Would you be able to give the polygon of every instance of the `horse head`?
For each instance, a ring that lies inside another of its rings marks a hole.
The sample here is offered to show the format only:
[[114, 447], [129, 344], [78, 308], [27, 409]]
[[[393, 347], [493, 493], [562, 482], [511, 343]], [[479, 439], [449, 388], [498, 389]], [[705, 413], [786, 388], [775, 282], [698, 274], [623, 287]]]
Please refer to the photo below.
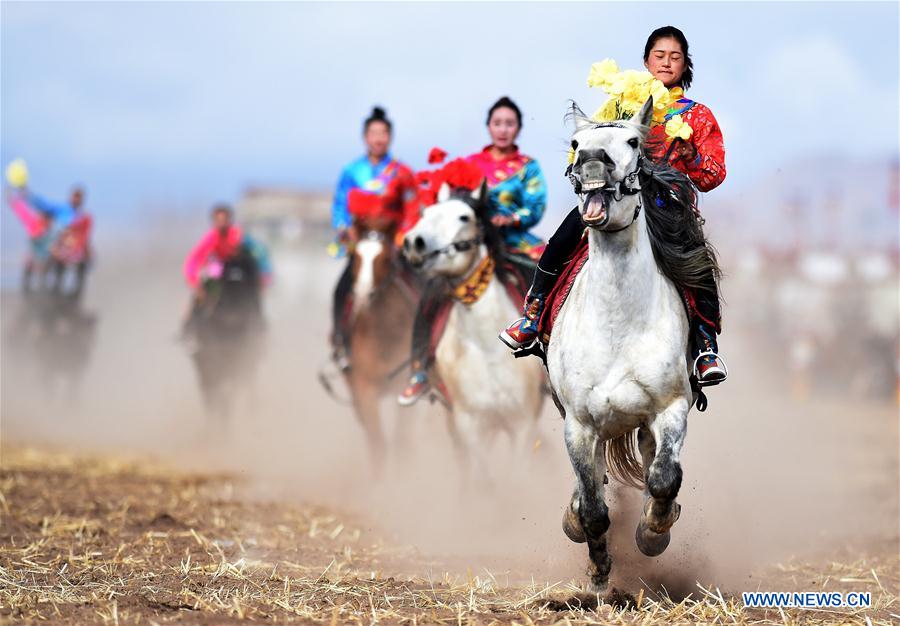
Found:
[[398, 226], [394, 220], [377, 217], [355, 217], [352, 226], [352, 236], [354, 243], [351, 254], [351, 269], [353, 280], [354, 302], [356, 307], [362, 306], [385, 286], [393, 275], [396, 261], [396, 249], [394, 242]]
[[482, 257], [481, 246], [493, 231], [487, 218], [488, 206], [486, 181], [482, 181], [478, 189], [452, 188], [446, 183], [441, 186], [435, 204], [426, 208], [416, 226], [405, 235], [402, 252], [413, 267], [430, 278], [440, 276], [451, 279], [467, 275]]
[[653, 111], [652, 96], [637, 114], [629, 120], [599, 123], [589, 118], [573, 102], [570, 115], [575, 125], [571, 146], [574, 152], [574, 159], [567, 171], [579, 200], [579, 208], [584, 224], [594, 229], [614, 232], [628, 227], [636, 218], [641, 205], [640, 192], [640, 172], [643, 160], [642, 146], [646, 138]]

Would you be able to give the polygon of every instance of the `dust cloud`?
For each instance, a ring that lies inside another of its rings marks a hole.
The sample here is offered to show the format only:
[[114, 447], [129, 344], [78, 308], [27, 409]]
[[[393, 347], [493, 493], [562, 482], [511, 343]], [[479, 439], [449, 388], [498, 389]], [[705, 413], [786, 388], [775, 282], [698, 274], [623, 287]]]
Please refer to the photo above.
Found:
[[[387, 397], [382, 408], [390, 445], [389, 466], [383, 479], [374, 481], [363, 437], [350, 408], [330, 397], [317, 382], [317, 372], [327, 364], [330, 292], [341, 268], [317, 243], [274, 251], [275, 280], [266, 296], [267, 329], [264, 358], [254, 385], [239, 398], [233, 417], [225, 421], [205, 414], [189, 354], [176, 338], [189, 295], [180, 277], [182, 255], [202, 226], [189, 222], [164, 231], [150, 229], [141, 245], [107, 247], [90, 279], [83, 312], [96, 318], [89, 347], [81, 346], [72, 366], [52, 369], [49, 363], [73, 361], [63, 340], [40, 359], [23, 300], [11, 292], [2, 299], [2, 432], [4, 445], [34, 445], [94, 454], [150, 458], [184, 469], [235, 474], [246, 498], [313, 502], [347, 511], [368, 526], [432, 559], [433, 572], [491, 573], [500, 582], [583, 580], [587, 548], [567, 542], [559, 524], [573, 484], [558, 414], [549, 399], [541, 416], [541, 437], [525, 450], [512, 450], [501, 440], [492, 449], [492, 487], [482, 475], [463, 482], [446, 434], [444, 409], [437, 405], [400, 409]], [[897, 551], [898, 506], [897, 413], [893, 399], [858, 398], [840, 389], [799, 399], [791, 395], [782, 351], [761, 342], [747, 315], [761, 298], [756, 284], [738, 281], [726, 286], [729, 302], [722, 345], [732, 373], [728, 383], [709, 392], [710, 408], [704, 413], [692, 412], [683, 457], [682, 515], [667, 553], [655, 560], [639, 555], [632, 539], [640, 504], [639, 493], [611, 485], [613, 584], [634, 590], [643, 583], [677, 595], [694, 591], [696, 582], [757, 587], [750, 576], [757, 570], [790, 558], [814, 558], [840, 551]]]

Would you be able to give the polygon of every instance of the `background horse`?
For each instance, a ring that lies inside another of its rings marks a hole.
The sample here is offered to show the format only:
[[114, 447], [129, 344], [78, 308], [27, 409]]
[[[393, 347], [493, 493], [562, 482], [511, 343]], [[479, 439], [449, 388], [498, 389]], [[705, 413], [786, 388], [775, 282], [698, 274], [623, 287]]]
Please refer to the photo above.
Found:
[[[573, 105], [575, 162], [571, 174], [583, 220], [588, 228], [589, 256], [561, 309], [547, 347], [550, 382], [565, 420], [565, 441], [577, 482], [563, 521], [563, 529], [572, 541], [587, 542], [591, 564], [589, 570], [591, 592], [605, 589], [611, 567], [606, 535], [610, 523], [604, 492], [607, 470], [622, 482], [644, 487], [644, 507], [636, 532], [637, 547], [648, 556], [662, 554], [670, 540], [669, 531], [681, 512], [676, 500], [682, 479], [680, 452], [685, 437], [688, 412], [693, 402], [688, 359], [689, 322], [678, 290], [714, 267], [714, 257], [708, 253], [692, 211], [695, 193], [687, 178], [667, 166], [656, 166], [643, 157], [641, 149], [652, 115], [652, 97], [631, 121], [597, 124]], [[704, 245], [696, 251], [678, 247], [677, 243], [699, 236]], [[634, 449], [635, 431], [642, 461], [637, 460]]]
[[356, 416], [363, 428], [375, 470], [380, 473], [384, 467], [386, 452], [386, 441], [380, 413], [380, 400], [387, 394], [396, 394], [400, 385], [398, 375], [405, 367], [417, 297], [394, 243], [397, 227], [395, 221], [376, 217], [353, 217], [352, 235], [355, 242], [351, 251], [352, 295], [350, 299], [353, 308], [349, 312], [350, 367], [345, 374]]
[[252, 383], [261, 354], [263, 322], [261, 306], [261, 277], [257, 262], [249, 251], [242, 247], [235, 256], [224, 263], [221, 276], [208, 287], [206, 299], [202, 304], [197, 329], [197, 349], [193, 355], [202, 394], [208, 410], [226, 418], [230, 414], [237, 396], [238, 388]]
[[431, 279], [445, 281], [453, 301], [443, 334], [436, 347], [434, 369], [451, 402], [449, 423], [451, 436], [466, 465], [472, 464], [483, 477], [487, 476], [484, 444], [499, 432], [507, 432], [521, 446], [536, 433], [536, 421], [542, 408], [544, 376], [540, 363], [532, 359], [515, 359], [495, 335], [519, 311], [522, 301], [513, 299], [497, 276], [503, 269], [502, 241], [487, 218], [487, 193], [485, 184], [473, 192], [463, 188], [452, 190], [446, 184], [441, 187], [436, 204], [426, 209], [416, 226], [404, 238], [404, 253], [415, 268]]

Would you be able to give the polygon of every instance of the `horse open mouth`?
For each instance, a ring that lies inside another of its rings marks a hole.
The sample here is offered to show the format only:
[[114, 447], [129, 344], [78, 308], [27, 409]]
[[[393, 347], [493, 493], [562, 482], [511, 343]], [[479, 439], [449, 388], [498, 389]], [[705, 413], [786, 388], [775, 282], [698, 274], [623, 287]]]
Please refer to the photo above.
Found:
[[590, 191], [584, 196], [583, 205], [582, 220], [588, 226], [595, 227], [605, 225], [609, 217], [606, 195], [601, 192], [602, 183], [594, 188], [597, 189]]

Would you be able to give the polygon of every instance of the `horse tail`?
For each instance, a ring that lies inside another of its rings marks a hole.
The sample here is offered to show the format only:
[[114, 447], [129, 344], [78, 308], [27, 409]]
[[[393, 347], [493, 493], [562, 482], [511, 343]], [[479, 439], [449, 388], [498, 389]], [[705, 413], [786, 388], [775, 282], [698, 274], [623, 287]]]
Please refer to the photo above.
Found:
[[643, 466], [636, 453], [637, 444], [636, 439], [637, 428], [618, 437], [604, 442], [604, 454], [609, 474], [623, 484], [642, 489], [644, 485]]

